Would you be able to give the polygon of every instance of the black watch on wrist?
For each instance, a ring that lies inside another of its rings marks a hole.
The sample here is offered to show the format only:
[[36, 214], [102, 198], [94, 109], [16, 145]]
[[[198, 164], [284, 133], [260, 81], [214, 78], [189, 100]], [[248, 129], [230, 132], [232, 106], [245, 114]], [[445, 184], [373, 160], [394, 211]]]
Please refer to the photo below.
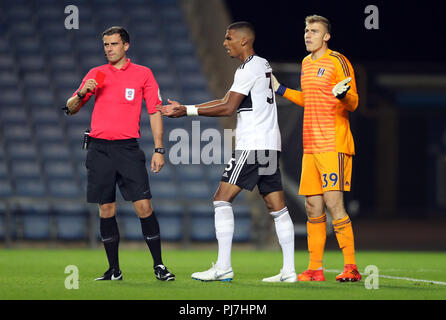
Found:
[[165, 148], [156, 148], [155, 147], [154, 152], [162, 154], [165, 154]]
[[85, 98], [85, 95], [81, 95], [79, 91], [77, 92], [77, 96], [81, 99]]

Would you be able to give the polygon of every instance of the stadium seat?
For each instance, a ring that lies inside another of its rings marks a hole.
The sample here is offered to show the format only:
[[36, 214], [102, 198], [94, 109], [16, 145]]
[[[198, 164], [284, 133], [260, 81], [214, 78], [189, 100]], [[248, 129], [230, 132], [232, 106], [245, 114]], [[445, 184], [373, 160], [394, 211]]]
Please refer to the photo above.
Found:
[[157, 74], [169, 70], [170, 63], [168, 58], [164, 56], [154, 55], [156, 56], [148, 56], [140, 63], [143, 65], [150, 68], [152, 71], [155, 77], [156, 80], [157, 78]]
[[26, 97], [28, 102], [33, 104], [37, 106], [38, 107], [49, 107], [53, 105], [54, 105], [54, 96], [52, 92], [52, 91], [47, 88], [43, 89], [37, 89], [31, 88], [31, 89], [27, 91]]
[[53, 142], [46, 142], [42, 144], [40, 144], [39, 150], [42, 157], [45, 161], [52, 160], [70, 160], [71, 156], [70, 150], [69, 149], [67, 145], [63, 143]]
[[40, 72], [29, 72], [24, 75], [24, 77], [23, 82], [25, 86], [26, 89], [49, 89], [50, 87], [50, 80], [48, 76], [44, 73]]
[[13, 143], [18, 142], [27, 142], [31, 141], [33, 135], [30, 127], [26, 125], [27, 126], [23, 126], [23, 124], [6, 124], [3, 128], [3, 135], [6, 140]]
[[184, 165], [179, 165], [175, 166], [175, 174], [179, 179], [181, 181], [201, 181], [204, 179], [204, 175], [202, 165], [190, 164], [182, 164]]
[[175, 183], [171, 182], [160, 181], [151, 187], [151, 192], [154, 199], [177, 199], [179, 195], [178, 187]]
[[23, 54], [38, 54], [42, 52], [43, 51], [38, 40], [34, 37], [30, 36], [24, 36], [19, 38], [19, 37], [15, 38], [14, 42], [12, 43], [15, 48], [15, 50]]
[[38, 141], [42, 144], [48, 142], [54, 142], [63, 143], [64, 139], [65, 133], [63, 129], [60, 125], [56, 124], [43, 124], [39, 125], [36, 125], [36, 129], [35, 130]]
[[60, 124], [60, 121], [62, 117], [62, 110], [56, 106], [39, 106], [31, 104], [30, 107], [31, 118], [36, 128], [36, 131], [38, 131], [41, 125], [56, 125]]
[[243, 242], [248, 241], [252, 239], [252, 222], [251, 213], [249, 207], [245, 205], [233, 204], [233, 209], [235, 222], [234, 231], [233, 242]]
[[163, 205], [157, 205], [155, 209], [157, 218], [160, 225], [161, 239], [169, 241], [176, 241], [181, 240], [184, 234], [184, 214], [183, 216], [184, 209], [180, 205], [172, 204], [165, 204]]
[[140, 221], [131, 203], [126, 202], [121, 204], [117, 205], [117, 214], [116, 214], [118, 222], [120, 232], [126, 240], [141, 240], [143, 239]]
[[0, 117], [2, 124], [3, 125], [8, 124], [25, 126], [27, 121], [28, 116], [27, 113], [24, 108], [20, 107], [8, 106], [2, 106], [1, 110]]
[[9, 197], [13, 195], [13, 192], [11, 184], [9, 180], [10, 179], [6, 179], [2, 178], [4, 179], [0, 179], [0, 197], [5, 198]]
[[[53, 56], [50, 59], [50, 66], [53, 71], [53, 72], [58, 73], [67, 72], [74, 73], [76, 69], [77, 64], [75, 60], [73, 55], [71, 53], [69, 54], [64, 54]], [[78, 78], [78, 83], [80, 83], [80, 78]], [[56, 86], [58, 86], [58, 83], [55, 83]], [[73, 88], [74, 92], [75, 88]]]
[[12, 89], [6, 89], [2, 90], [2, 104], [6, 106], [20, 106], [23, 104], [23, 100], [21, 92], [16, 88], [14, 89], [10, 88]]
[[15, 60], [12, 54], [9, 54], [10, 48], [11, 47], [8, 47], [8, 51], [3, 53], [0, 53], [0, 72], [14, 72], [14, 71], [16, 67]]
[[44, 172], [45, 172], [48, 179], [61, 179], [59, 178], [68, 179], [74, 179], [75, 175], [74, 174], [74, 169], [72, 163], [69, 161], [64, 160], [60, 161], [54, 161], [50, 160], [52, 161], [46, 161], [44, 164]]
[[6, 71], [1, 71], [2, 69], [0, 64], [0, 89], [12, 89], [17, 88], [19, 83], [19, 79], [16, 73], [10, 70], [10, 71], [4, 70]]
[[73, 51], [73, 46], [68, 38], [63, 34], [66, 32], [65, 29], [60, 27], [60, 21], [54, 25], [44, 25], [43, 27], [47, 29], [47, 33], [43, 39], [43, 45], [46, 51], [49, 55], [54, 56], [62, 54], [71, 54]]
[[41, 178], [16, 178], [15, 181], [15, 195], [19, 197], [24, 197], [41, 198], [47, 195], [46, 186]]
[[1, 159], [0, 162], [0, 179], [8, 179], [9, 177], [9, 172], [7, 164], [5, 160]]
[[208, 185], [206, 181], [190, 181], [181, 184], [181, 192], [183, 199], [198, 200], [207, 200], [212, 199], [215, 190], [211, 190]]
[[14, 178], [39, 178], [41, 177], [40, 168], [39, 164], [36, 159], [31, 159], [29, 160], [20, 160], [12, 161], [11, 164], [11, 173]]
[[76, 183], [76, 182], [70, 179], [53, 179], [48, 181], [49, 192], [50, 196], [57, 198], [75, 199], [81, 197], [80, 189]]
[[30, 54], [31, 53], [25, 54], [22, 51], [18, 59], [18, 64], [17, 64], [20, 69], [21, 70], [25, 72], [41, 72], [45, 69], [46, 62], [42, 54], [41, 54], [39, 50], [38, 52]]
[[43, 202], [31, 203], [33, 204], [26, 203], [20, 204], [20, 211], [22, 220], [23, 228], [23, 235], [24, 239], [31, 240], [48, 240], [50, 237], [50, 207], [48, 203]]
[[212, 203], [208, 205], [194, 205], [190, 207], [190, 236], [191, 240], [196, 241], [213, 241], [216, 239], [215, 232], [214, 217], [214, 213]]
[[35, 159], [38, 157], [37, 149], [36, 146], [29, 142], [8, 142], [7, 147], [7, 151], [10, 159], [14, 161], [14, 160], [18, 160]]
[[53, 207], [57, 238], [63, 240], [85, 240], [87, 237], [88, 212], [84, 203], [76, 202], [64, 202], [60, 203], [55, 203]]
[[[62, 89], [70, 89], [72, 94], [73, 93], [75, 92], [82, 82], [82, 78], [77, 71], [61, 71], [59, 72], [55, 72], [53, 76], [54, 81], [57, 88]], [[71, 95], [66, 97], [67, 100]]]

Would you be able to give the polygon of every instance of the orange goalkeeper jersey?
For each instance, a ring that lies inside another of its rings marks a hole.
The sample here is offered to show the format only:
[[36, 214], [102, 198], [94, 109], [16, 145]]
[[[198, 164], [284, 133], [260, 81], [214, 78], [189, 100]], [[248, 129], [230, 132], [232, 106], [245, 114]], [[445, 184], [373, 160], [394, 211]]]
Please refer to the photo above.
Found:
[[[355, 152], [353, 139], [350, 128], [348, 111], [353, 111], [357, 108], [358, 102], [358, 97], [353, 69], [350, 63], [342, 54], [328, 49], [323, 56], [315, 60], [311, 60], [311, 54], [305, 57], [302, 62], [301, 77], [301, 82], [302, 92], [287, 88], [283, 96], [288, 99], [304, 107], [303, 134], [303, 145], [304, 153], [339, 152], [353, 155]], [[333, 87], [339, 82], [347, 77], [351, 77], [350, 85], [350, 89], [345, 97], [340, 100], [335, 97], [332, 92]]]

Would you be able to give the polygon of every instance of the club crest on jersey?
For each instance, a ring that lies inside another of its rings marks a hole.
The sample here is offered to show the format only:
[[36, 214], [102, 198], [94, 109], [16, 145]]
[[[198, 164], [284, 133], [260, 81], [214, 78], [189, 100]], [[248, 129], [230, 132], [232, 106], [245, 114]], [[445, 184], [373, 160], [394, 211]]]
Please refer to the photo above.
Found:
[[325, 69], [323, 68], [319, 68], [318, 73], [318, 77], [322, 77], [325, 71]]
[[135, 91], [135, 89], [127, 88], [126, 87], [125, 96], [126, 100], [131, 101], [134, 99]]

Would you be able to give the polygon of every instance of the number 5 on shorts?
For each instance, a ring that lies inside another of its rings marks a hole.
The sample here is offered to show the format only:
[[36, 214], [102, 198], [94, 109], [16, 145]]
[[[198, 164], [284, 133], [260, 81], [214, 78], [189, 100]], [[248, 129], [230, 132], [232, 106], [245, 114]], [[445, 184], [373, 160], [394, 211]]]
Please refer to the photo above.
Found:
[[[328, 175], [329, 180], [332, 182], [331, 188], [332, 187], [333, 187], [337, 184], [338, 180], [338, 175], [336, 173], [332, 173]], [[326, 188], [329, 182], [327, 181], [327, 174], [324, 174], [322, 175], [323, 179], [323, 188]]]

